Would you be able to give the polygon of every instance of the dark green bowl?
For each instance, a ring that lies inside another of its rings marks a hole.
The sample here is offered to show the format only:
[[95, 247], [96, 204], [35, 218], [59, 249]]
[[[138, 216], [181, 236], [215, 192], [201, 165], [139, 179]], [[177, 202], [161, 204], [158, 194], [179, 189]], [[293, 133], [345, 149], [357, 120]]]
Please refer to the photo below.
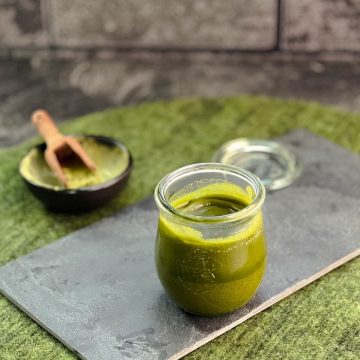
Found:
[[[133, 160], [131, 154], [126, 145], [119, 141], [109, 137], [94, 135], [84, 135], [83, 138], [91, 138], [101, 144], [112, 147], [117, 147], [128, 154], [128, 164], [123, 172], [106, 182], [90, 186], [73, 189], [55, 189], [39, 185], [28, 178], [19, 170], [20, 174], [30, 191], [48, 208], [53, 211], [69, 213], [79, 213], [92, 210], [106, 203], [119, 193], [125, 186], [130, 175], [133, 165]], [[46, 143], [42, 143], [33, 147], [43, 152], [46, 150]]]

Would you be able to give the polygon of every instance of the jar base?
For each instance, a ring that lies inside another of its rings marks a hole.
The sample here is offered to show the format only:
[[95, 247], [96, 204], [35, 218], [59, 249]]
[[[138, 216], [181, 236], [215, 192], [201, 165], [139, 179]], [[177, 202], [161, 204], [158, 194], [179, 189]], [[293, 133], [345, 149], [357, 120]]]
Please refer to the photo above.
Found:
[[202, 317], [219, 317], [232, 314], [239, 310], [251, 301], [252, 297], [249, 300], [240, 305], [234, 309], [227, 311], [219, 313], [213, 314], [201, 313], [186, 309], [180, 306], [175, 302], [175, 305], [183, 311], [191, 315]]

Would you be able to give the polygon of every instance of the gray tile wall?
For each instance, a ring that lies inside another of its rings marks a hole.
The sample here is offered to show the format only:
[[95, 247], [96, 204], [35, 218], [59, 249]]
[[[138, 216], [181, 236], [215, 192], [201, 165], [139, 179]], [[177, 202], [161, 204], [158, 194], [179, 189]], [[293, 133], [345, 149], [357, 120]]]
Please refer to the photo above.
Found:
[[[122, 47], [126, 46], [171, 48], [175, 47], [216, 48], [227, 48], [269, 50], [273, 49], [276, 43], [277, 23], [277, 8], [278, 0], [95, 0], [0, 0], [0, 49], [13, 48], [43, 48], [51, 45], [60, 47], [75, 48]], [[281, 0], [283, 17], [279, 47], [283, 50], [292, 51], [334, 51], [341, 50], [360, 51], [360, 0]]]
[[117, 0], [65, 0], [61, 1], [52, 0], [52, 10], [55, 41], [59, 44], [80, 46], [85, 45], [112, 45], [163, 46], [167, 47], [178, 46], [213, 47], [220, 48], [224, 47], [257, 48], [264, 49], [273, 47], [275, 38], [274, 34], [275, 24], [275, 0], [227, 0], [224, 7], [224, 2], [217, 0]]
[[284, 9], [285, 13], [283, 31], [283, 48], [291, 50], [317, 51], [328, 50], [341, 50], [360, 51], [360, 0], [354, 0], [285, 0]]
[[42, 7], [44, 4], [39, 0], [0, 0], [0, 47], [22, 47], [27, 46], [42, 47], [48, 44], [48, 33], [44, 26], [44, 13]]

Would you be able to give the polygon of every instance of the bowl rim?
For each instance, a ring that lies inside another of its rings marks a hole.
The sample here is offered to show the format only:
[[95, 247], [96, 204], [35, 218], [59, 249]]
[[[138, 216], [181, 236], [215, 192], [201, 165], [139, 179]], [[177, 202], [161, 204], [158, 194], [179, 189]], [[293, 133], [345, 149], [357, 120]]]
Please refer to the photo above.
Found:
[[58, 189], [50, 187], [43, 186], [29, 179], [22, 173], [21, 169], [21, 165], [26, 156], [34, 149], [46, 148], [46, 144], [45, 142], [37, 144], [31, 147], [24, 156], [21, 160], [18, 169], [20, 175], [24, 181], [28, 183], [32, 186], [39, 189], [48, 191], [60, 194], [67, 194], [86, 193], [93, 192], [107, 188], [108, 188], [115, 184], [120, 182], [128, 176], [132, 169], [133, 165], [133, 158], [130, 151], [126, 145], [121, 141], [117, 139], [110, 137], [102, 135], [90, 134], [70, 134], [66, 136], [73, 136], [77, 138], [91, 138], [104, 144], [110, 144], [119, 148], [124, 151], [128, 154], [128, 162], [127, 166], [124, 171], [112, 178], [102, 183], [79, 188], [69, 189]]

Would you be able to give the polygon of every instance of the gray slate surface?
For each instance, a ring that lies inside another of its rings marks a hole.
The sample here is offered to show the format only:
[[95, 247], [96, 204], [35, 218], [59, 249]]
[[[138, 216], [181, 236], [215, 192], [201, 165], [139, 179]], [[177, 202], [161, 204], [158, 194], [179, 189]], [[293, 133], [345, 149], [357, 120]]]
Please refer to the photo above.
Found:
[[317, 273], [334, 262], [360, 248], [360, 188], [357, 183], [360, 176], [360, 157], [329, 142], [299, 129], [280, 140], [286, 143], [296, 152], [303, 163], [303, 173], [294, 185], [289, 188], [268, 195], [264, 209], [269, 256], [266, 276], [257, 294], [247, 306], [230, 315], [216, 318], [202, 318], [187, 314], [177, 308], [165, 295], [156, 276], [153, 257], [157, 218], [157, 212], [152, 198], [147, 199], [91, 226], [82, 229], [48, 246], [3, 266], [0, 270], [0, 291], [84, 359], [167, 359], [196, 346], [223, 331], [229, 326], [280, 293]]

